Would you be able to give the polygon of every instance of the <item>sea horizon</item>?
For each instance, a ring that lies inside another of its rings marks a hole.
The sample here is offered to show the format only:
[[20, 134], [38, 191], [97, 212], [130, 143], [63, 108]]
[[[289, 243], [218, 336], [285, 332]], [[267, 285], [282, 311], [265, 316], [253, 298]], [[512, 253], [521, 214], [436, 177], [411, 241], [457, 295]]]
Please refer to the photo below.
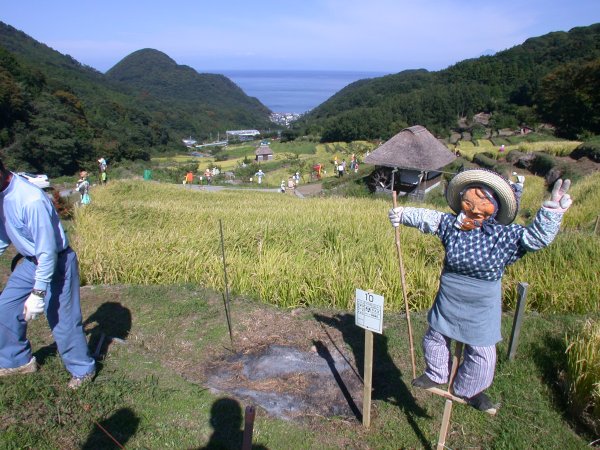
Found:
[[292, 113], [301, 114], [310, 111], [353, 82], [363, 79], [383, 76], [388, 74], [383, 72], [336, 70], [316, 70], [312, 69], [300, 70], [292, 70], [239, 69], [235, 70], [211, 70], [210, 73], [218, 73], [226, 76], [242, 89], [247, 95], [256, 98], [275, 113]]

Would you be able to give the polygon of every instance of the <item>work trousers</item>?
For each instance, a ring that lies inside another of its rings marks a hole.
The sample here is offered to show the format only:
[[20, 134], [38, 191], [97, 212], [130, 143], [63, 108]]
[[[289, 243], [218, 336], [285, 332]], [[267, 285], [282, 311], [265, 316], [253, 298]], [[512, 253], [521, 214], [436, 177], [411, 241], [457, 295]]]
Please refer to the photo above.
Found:
[[[458, 369], [453, 385], [453, 393], [460, 397], [470, 398], [488, 388], [492, 383], [494, 375], [496, 362], [496, 349], [495, 345], [482, 347], [465, 344], [463, 351], [463, 359]], [[448, 383], [452, 360], [451, 339], [445, 336], [429, 327], [423, 339], [423, 347], [425, 356], [426, 368], [425, 374], [436, 383], [443, 384]]]
[[[70, 248], [59, 254], [54, 274], [45, 298], [47, 320], [57, 345], [59, 353], [66, 368], [73, 376], [81, 377], [90, 373], [95, 369], [95, 361], [90, 355], [83, 329], [80, 303], [78, 262], [76, 253]], [[16, 266], [0, 296], [0, 368], [16, 368], [28, 363], [32, 356], [31, 346], [26, 336], [27, 324], [24, 319], [23, 310], [25, 301], [32, 291], [36, 267], [35, 262], [30, 259], [25, 259]]]

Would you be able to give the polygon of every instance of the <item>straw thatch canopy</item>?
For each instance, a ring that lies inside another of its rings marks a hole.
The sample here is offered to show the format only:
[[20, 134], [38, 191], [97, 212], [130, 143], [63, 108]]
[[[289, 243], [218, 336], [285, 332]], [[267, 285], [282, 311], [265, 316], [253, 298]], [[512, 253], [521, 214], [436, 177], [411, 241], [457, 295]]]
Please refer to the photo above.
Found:
[[274, 153], [268, 145], [260, 145], [256, 151], [255, 150], [255, 155], [258, 156], [262, 156], [271, 155]]
[[394, 167], [424, 171], [434, 171], [439, 169], [454, 161], [456, 157], [449, 149], [430, 133], [427, 129], [419, 125], [404, 129], [376, 149], [365, 158], [364, 162], [368, 164], [396, 168]]

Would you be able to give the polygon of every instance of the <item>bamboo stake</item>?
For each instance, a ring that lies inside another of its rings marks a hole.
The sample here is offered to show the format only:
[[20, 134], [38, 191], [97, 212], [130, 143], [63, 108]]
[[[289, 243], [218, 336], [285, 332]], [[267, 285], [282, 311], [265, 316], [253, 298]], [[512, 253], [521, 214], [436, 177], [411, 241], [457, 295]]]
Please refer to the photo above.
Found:
[[232, 351], [235, 352], [235, 348], [234, 343], [232, 329], [230, 311], [230, 299], [229, 294], [227, 272], [226, 268], [225, 253], [224, 240], [222, 222], [219, 218], [220, 233], [223, 265], [224, 276], [225, 292], [223, 298], [228, 328], [229, 333], [232, 347]]
[[[401, 280], [406, 316], [408, 331], [413, 379], [416, 379], [416, 367], [414, 351], [414, 347], [412, 329], [410, 318], [410, 313], [407, 296], [406, 288], [405, 273], [402, 255], [400, 236], [400, 227], [395, 227], [395, 241], [398, 257]], [[393, 207], [397, 208], [397, 195], [392, 184], [392, 189]]]

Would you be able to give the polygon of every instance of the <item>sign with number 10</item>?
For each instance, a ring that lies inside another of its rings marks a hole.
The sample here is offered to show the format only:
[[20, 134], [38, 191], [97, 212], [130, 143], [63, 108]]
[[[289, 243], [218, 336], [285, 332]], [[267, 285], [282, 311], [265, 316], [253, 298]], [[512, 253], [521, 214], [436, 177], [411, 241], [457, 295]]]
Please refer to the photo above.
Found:
[[382, 333], [383, 317], [384, 297], [370, 292], [359, 289], [356, 289], [355, 306], [355, 324], [360, 327], [380, 334]]

